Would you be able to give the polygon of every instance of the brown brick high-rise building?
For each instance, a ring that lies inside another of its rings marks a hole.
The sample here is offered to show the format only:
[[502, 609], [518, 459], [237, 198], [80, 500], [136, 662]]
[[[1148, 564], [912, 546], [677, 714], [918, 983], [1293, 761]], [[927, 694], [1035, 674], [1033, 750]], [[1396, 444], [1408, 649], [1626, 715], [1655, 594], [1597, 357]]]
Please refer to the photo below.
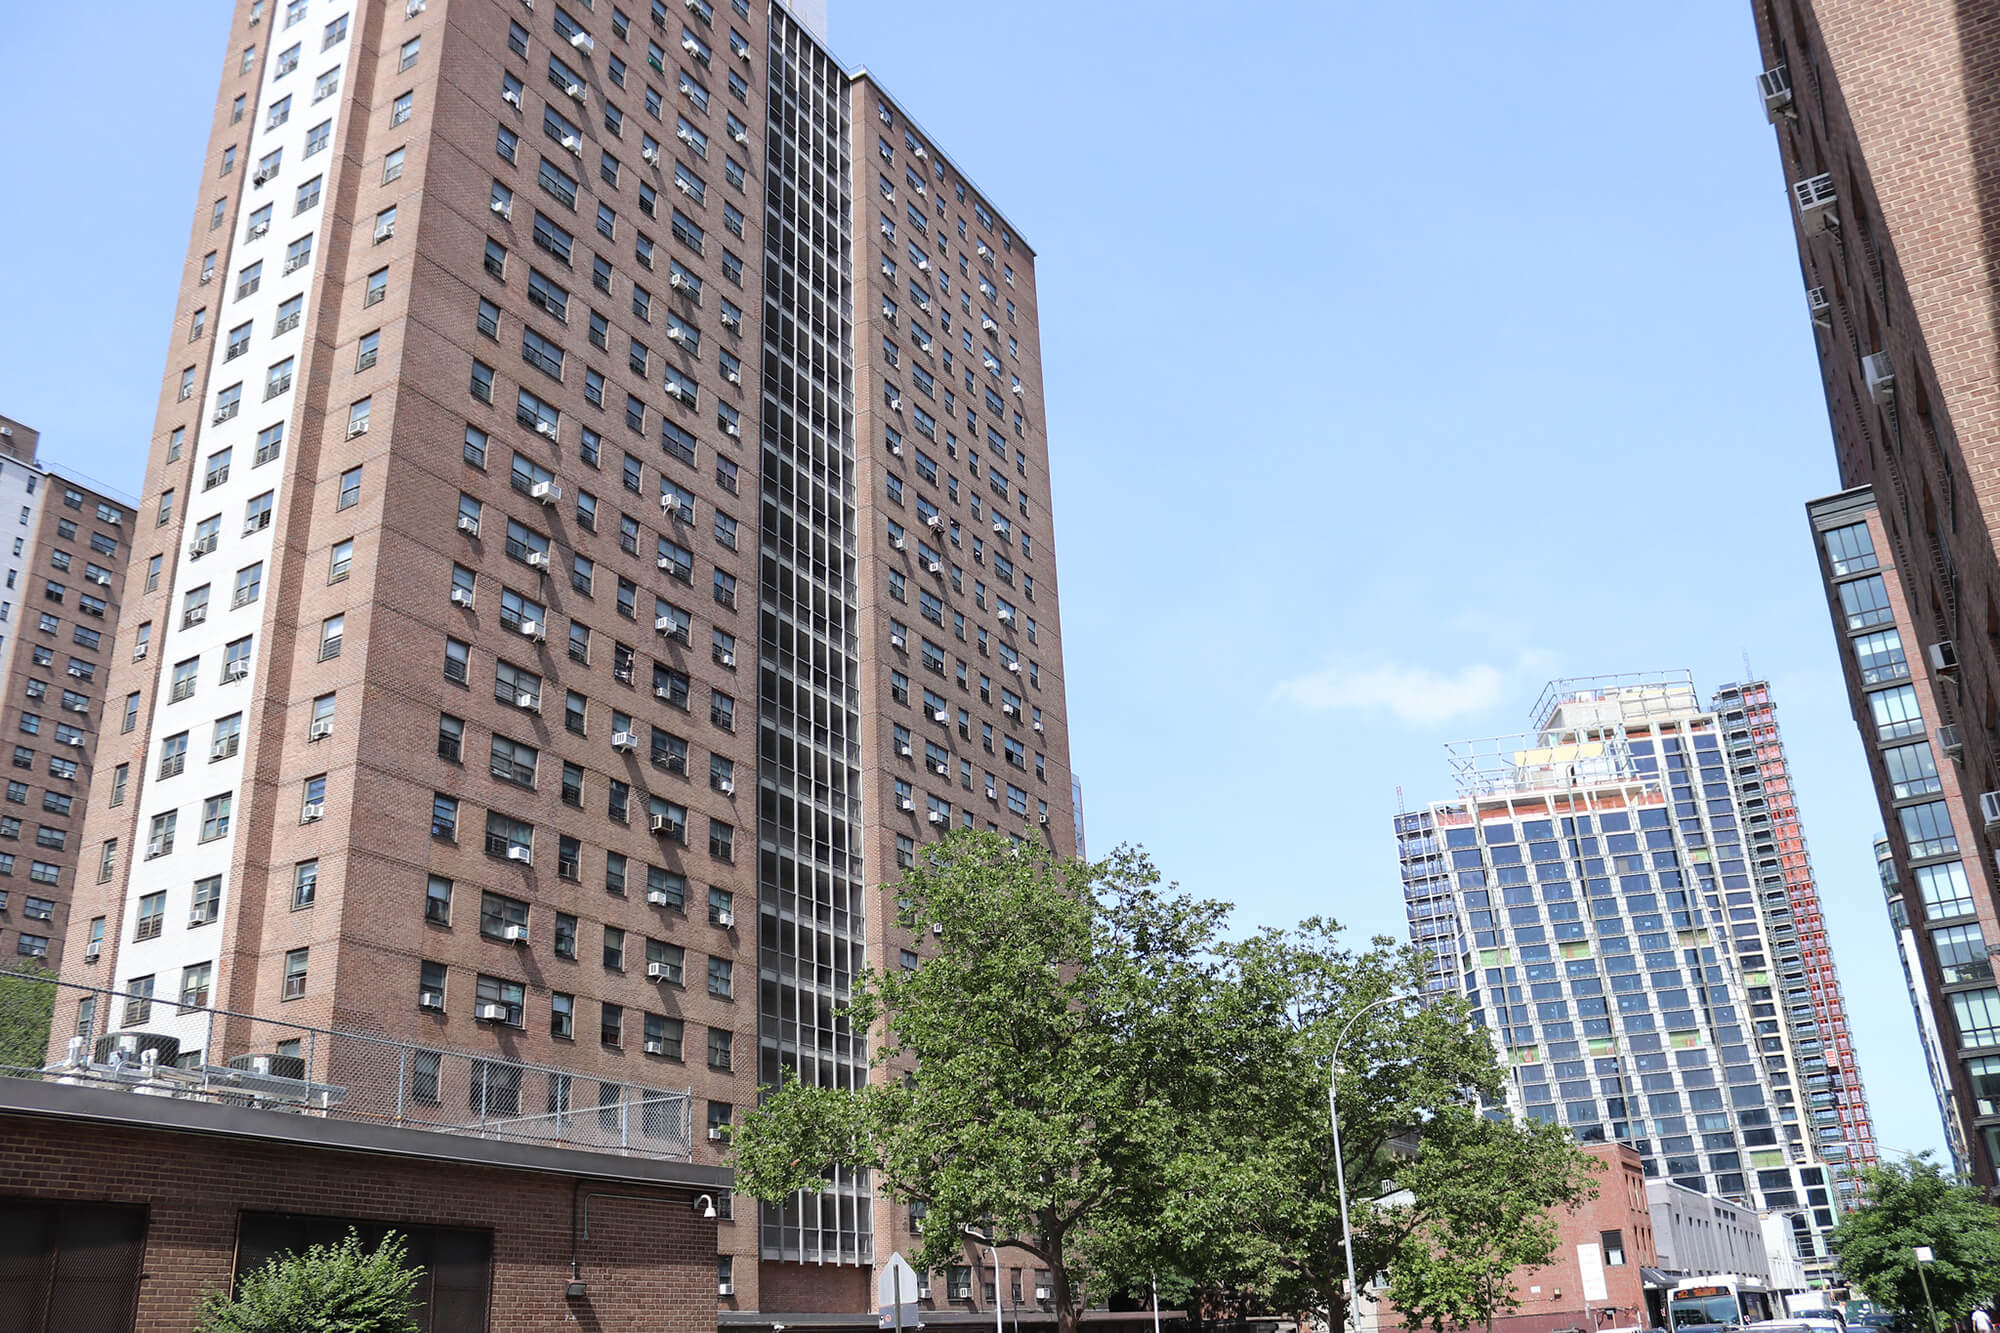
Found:
[[1994, 539], [2000, 516], [2000, 377], [1999, 283], [2000, 273], [2000, 26], [1992, 7], [1963, 0], [1918, 0], [1891, 7], [1854, 0], [1756, 0], [1763, 102], [1775, 129], [1802, 262], [1804, 293], [1821, 361], [1843, 492], [1811, 506], [1856, 717], [1865, 737], [1898, 882], [1922, 890], [1905, 895], [1926, 985], [1940, 1016], [1950, 1014], [1951, 1085], [1978, 1179], [1991, 1190], [2000, 1184], [2000, 1003], [1986, 949], [2000, 938], [1993, 868], [2000, 793], [2000, 567]]
[[111, 722], [106, 685], [112, 643], [116, 636], [130, 540], [131, 506], [77, 478], [65, 476], [38, 459], [39, 432], [0, 415], [0, 523], [12, 528], [11, 546], [0, 552], [5, 591], [0, 591], [0, 728], [10, 759], [0, 817], [0, 967], [59, 967], [83, 845], [84, 810], [99, 735]]
[[[837, 1016], [857, 970], [922, 947], [894, 931], [883, 885], [923, 842], [959, 825], [1002, 829], [1071, 851], [1070, 783], [1032, 253], [998, 210], [878, 86], [832, 60], [811, 6], [725, 0], [237, 0], [132, 553], [150, 572], [117, 640], [110, 693], [133, 701], [86, 820], [87, 857], [112, 867], [75, 910], [71, 980], [572, 1068], [603, 1086], [693, 1086], [697, 1161], [721, 1161], [723, 1125], [783, 1068], [836, 1087], [868, 1078], [868, 1044]], [[822, 1194], [722, 1223], [728, 1309], [853, 1312], [872, 1305], [871, 1265], [902, 1233], [861, 1180], [838, 1179]], [[212, 1063], [255, 1039], [242, 1023], [210, 1039]], [[135, 1010], [171, 1033], [165, 1005]]]

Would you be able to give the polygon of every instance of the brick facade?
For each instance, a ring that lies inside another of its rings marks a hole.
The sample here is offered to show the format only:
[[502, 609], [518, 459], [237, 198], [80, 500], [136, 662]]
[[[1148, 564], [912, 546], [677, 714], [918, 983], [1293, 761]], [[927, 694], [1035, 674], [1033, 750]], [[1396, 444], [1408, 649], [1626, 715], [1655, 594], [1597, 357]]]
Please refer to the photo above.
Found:
[[[619, 1161], [565, 1153], [570, 1170], [504, 1166], [456, 1156], [445, 1135], [403, 1135], [444, 1160], [421, 1160], [392, 1135], [364, 1150], [315, 1142], [260, 1141], [235, 1134], [245, 1119], [289, 1120], [278, 1112], [236, 1112], [233, 1120], [197, 1114], [149, 1127], [144, 1098], [128, 1093], [49, 1087], [27, 1108], [10, 1096], [0, 1112], [0, 1171], [9, 1197], [139, 1205], [147, 1211], [134, 1333], [185, 1333], [200, 1298], [234, 1281], [240, 1215], [259, 1212], [302, 1214], [388, 1224], [472, 1228], [492, 1234], [492, 1264], [486, 1328], [491, 1333], [522, 1333], [570, 1324], [609, 1333], [707, 1333], [715, 1327], [715, 1224], [698, 1219], [690, 1203], [702, 1186], [596, 1174]], [[573, 1242], [586, 1296], [567, 1296]], [[119, 1103], [137, 1104], [129, 1121], [104, 1119]], [[57, 1309], [48, 1328], [68, 1327]], [[283, 1125], [258, 1129], [282, 1137]]]
[[[1994, 277], [2000, 231], [1994, 88], [2000, 77], [2000, 15], [1961, 0], [1925, 0], [1889, 7], [1853, 0], [1759, 0], [1753, 5], [1786, 186], [1831, 189], [1836, 224], [1824, 227], [1825, 212], [1788, 199], [1798, 234], [1804, 288], [1821, 298], [1815, 333], [1843, 487], [1871, 486], [1879, 500], [1884, 554], [1893, 553], [1915, 640], [1905, 645], [1911, 660], [1927, 658], [1930, 644], [1950, 644], [1958, 664], [1948, 681], [1918, 678], [1941, 725], [1959, 726], [1963, 746], [1947, 766], [1964, 792], [1948, 801], [1984, 921], [1993, 916], [1992, 839], [1978, 813], [1976, 793], [2000, 789], [2000, 567], [1993, 540], [2000, 509], [2000, 379], [1994, 372], [2000, 348]], [[2000, 1115], [1980, 1115], [1967, 1062], [1991, 1058], [1986, 1035], [1960, 1034], [1953, 1092], [1969, 1126], [1975, 1175], [1991, 1189], [1996, 1181], [1990, 1131], [2000, 1130]], [[1899, 829], [1899, 801], [1874, 768], [1897, 869], [1907, 878], [1911, 860]], [[1926, 983], [1936, 998], [1942, 993], [1929, 931], [1919, 931]], [[1857, 690], [1857, 715], [1868, 708]]]

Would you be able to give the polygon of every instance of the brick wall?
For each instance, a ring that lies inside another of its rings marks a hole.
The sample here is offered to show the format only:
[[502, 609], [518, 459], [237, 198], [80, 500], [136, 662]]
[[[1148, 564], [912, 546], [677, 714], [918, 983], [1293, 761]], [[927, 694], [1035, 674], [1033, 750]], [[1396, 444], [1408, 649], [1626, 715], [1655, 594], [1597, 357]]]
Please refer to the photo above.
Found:
[[[0, 1117], [0, 1177], [8, 1194], [145, 1205], [149, 1211], [135, 1333], [186, 1333], [201, 1296], [232, 1281], [239, 1212], [246, 1210], [298, 1212], [397, 1223], [482, 1228], [494, 1233], [489, 1333], [520, 1333], [570, 1325], [597, 1333], [709, 1333], [715, 1326], [715, 1226], [694, 1217], [686, 1192], [463, 1164], [418, 1162], [327, 1150], [15, 1116]], [[579, 1240], [580, 1273], [590, 1293], [582, 1300], [567, 1299], [573, 1208], [581, 1196], [597, 1192], [628, 1197], [590, 1199], [588, 1240]]]

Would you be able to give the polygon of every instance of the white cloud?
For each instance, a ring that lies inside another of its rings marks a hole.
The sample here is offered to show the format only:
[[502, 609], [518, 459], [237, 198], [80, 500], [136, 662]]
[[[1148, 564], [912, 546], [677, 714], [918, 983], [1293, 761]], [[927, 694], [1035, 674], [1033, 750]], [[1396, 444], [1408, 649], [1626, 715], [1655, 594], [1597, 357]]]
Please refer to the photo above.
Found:
[[1389, 664], [1360, 670], [1332, 668], [1283, 681], [1274, 690], [1274, 698], [1312, 712], [1385, 712], [1410, 725], [1434, 725], [1490, 709], [1499, 701], [1504, 680], [1502, 671], [1486, 664], [1467, 665], [1449, 676], [1427, 668]]

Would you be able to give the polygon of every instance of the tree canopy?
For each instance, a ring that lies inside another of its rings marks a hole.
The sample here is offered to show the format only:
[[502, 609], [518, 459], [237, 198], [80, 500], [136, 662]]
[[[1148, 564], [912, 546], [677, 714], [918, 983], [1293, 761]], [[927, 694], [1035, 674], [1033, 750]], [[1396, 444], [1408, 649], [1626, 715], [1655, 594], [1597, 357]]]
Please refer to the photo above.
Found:
[[[1941, 1321], [1956, 1321], [2000, 1291], [2000, 1213], [1987, 1204], [1979, 1190], [1950, 1176], [1928, 1153], [1867, 1168], [1862, 1172], [1862, 1206], [1842, 1218], [1828, 1239], [1846, 1277], [1876, 1302], [1924, 1319], [1926, 1279], [1931, 1301]], [[1920, 1278], [1914, 1250], [1928, 1245], [1935, 1256]]]
[[919, 1270], [960, 1264], [967, 1241], [1022, 1248], [1049, 1267], [1059, 1327], [1069, 1333], [1085, 1303], [1156, 1282], [1164, 1300], [1236, 1301], [1341, 1322], [1346, 1291], [1328, 1109], [1328, 1074], [1336, 1036], [1349, 1021], [1337, 1093], [1358, 1273], [1400, 1275], [1422, 1318], [1505, 1307], [1508, 1288], [1494, 1266], [1548, 1261], [1554, 1234], [1543, 1213], [1587, 1196], [1591, 1162], [1557, 1132], [1484, 1117], [1480, 1103], [1500, 1090], [1491, 1044], [1455, 999], [1364, 1007], [1419, 983], [1415, 956], [1382, 938], [1353, 951], [1329, 920], [1227, 940], [1228, 905], [1163, 888], [1149, 860], [1126, 848], [1095, 864], [1062, 860], [993, 833], [957, 832], [930, 850], [898, 885], [900, 925], [934, 944], [916, 969], [866, 972], [851, 1008], [856, 1028], [873, 1033], [875, 1078], [858, 1093], [805, 1086], [789, 1076], [733, 1133], [739, 1188], [770, 1201], [822, 1186], [832, 1165], [868, 1168], [891, 1199], [923, 1205]]

